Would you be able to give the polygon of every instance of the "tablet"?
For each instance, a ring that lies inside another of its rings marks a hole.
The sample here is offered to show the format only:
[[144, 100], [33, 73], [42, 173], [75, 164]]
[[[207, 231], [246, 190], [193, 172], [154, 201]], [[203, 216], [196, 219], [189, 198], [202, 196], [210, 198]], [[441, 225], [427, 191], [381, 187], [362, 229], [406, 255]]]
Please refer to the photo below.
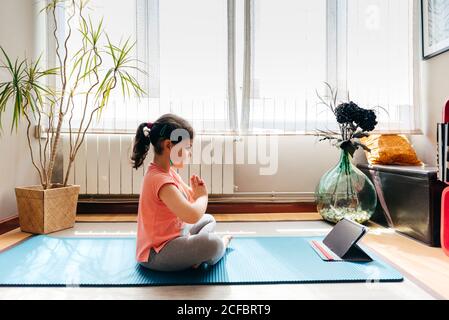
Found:
[[368, 228], [362, 225], [352, 221], [345, 218], [338, 223], [332, 230], [324, 240], [323, 243], [333, 252], [340, 257], [344, 257], [357, 242], [361, 240], [368, 230]]

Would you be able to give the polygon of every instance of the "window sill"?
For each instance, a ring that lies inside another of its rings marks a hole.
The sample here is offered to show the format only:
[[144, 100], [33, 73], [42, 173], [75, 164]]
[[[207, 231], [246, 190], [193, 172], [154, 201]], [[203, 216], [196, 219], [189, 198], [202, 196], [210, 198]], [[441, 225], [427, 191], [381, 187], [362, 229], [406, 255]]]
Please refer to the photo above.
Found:
[[[197, 131], [195, 135], [202, 136], [231, 136], [229, 137], [238, 136], [277, 136], [281, 137], [284, 136], [288, 137], [297, 136], [314, 136], [317, 134], [313, 131], [294, 131], [272, 130], [268, 130], [251, 131], [247, 132], [241, 131]], [[120, 130], [114, 129], [115, 130], [89, 129], [86, 134], [93, 135], [135, 135], [135, 130], [125, 129]], [[395, 134], [412, 135], [421, 136], [425, 133], [420, 129], [415, 129], [413, 130], [385, 130], [373, 131], [372, 134]], [[45, 139], [46, 133], [46, 128], [36, 126], [35, 128], [36, 138], [42, 137], [41, 138]], [[61, 132], [63, 134], [70, 134], [69, 130], [63, 128]], [[73, 135], [77, 133], [77, 130], [72, 130]]]

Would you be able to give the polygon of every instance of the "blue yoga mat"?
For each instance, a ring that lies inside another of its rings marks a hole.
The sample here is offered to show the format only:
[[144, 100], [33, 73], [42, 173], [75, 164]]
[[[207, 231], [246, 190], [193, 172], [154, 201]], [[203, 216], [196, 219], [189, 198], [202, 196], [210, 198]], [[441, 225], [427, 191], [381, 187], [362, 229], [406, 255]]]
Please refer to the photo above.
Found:
[[281, 237], [237, 237], [233, 239], [224, 257], [217, 265], [177, 272], [156, 272], [144, 269], [135, 262], [135, 238], [56, 238], [45, 236], [36, 236], [0, 254], [0, 286], [130, 286], [195, 285], [230, 284], [262, 284], [363, 282], [368, 281], [395, 282], [404, 280], [402, 275], [370, 252], [375, 261], [368, 263], [324, 262], [308, 243], [312, 239], [321, 240], [321, 238]]

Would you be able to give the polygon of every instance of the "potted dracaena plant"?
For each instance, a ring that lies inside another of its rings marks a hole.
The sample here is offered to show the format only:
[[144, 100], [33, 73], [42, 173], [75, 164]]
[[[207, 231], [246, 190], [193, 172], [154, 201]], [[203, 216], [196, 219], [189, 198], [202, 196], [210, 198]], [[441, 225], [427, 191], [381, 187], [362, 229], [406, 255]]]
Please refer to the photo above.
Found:
[[[86, 15], [87, 0], [50, 0], [40, 13], [50, 16], [54, 27], [53, 34], [55, 43], [56, 65], [51, 68], [43, 68], [40, 58], [35, 61], [11, 59], [4, 48], [0, 46], [1, 68], [7, 79], [0, 79], [0, 126], [1, 115], [12, 109], [12, 120], [11, 131], [17, 131], [22, 127], [26, 132], [31, 163], [36, 170], [41, 184], [37, 186], [21, 187], [16, 188], [16, 195], [21, 231], [37, 234], [46, 234], [74, 226], [79, 189], [77, 185], [68, 185], [69, 174], [78, 153], [93, 122], [100, 117], [103, 109], [107, 106], [112, 93], [120, 88], [124, 98], [141, 97], [145, 94], [135, 77], [135, 72], [140, 72], [132, 55], [134, 44], [129, 41], [113, 44], [103, 27], [103, 19], [96, 24]], [[69, 162], [62, 181], [54, 181], [55, 165], [63, 127], [68, 127], [70, 149]], [[58, 21], [56, 12], [62, 5], [67, 15], [66, 21]], [[63, 39], [57, 36], [58, 29], [63, 23], [67, 32]], [[81, 121], [75, 125], [71, 123], [75, 113], [82, 115]], [[82, 41], [74, 42], [74, 32], [79, 32]], [[39, 133], [37, 142], [32, 141], [35, 127]], [[74, 53], [68, 48], [76, 47]], [[21, 126], [22, 120], [27, 125]]]
[[[316, 135], [320, 137], [320, 141], [328, 140], [340, 150], [340, 159], [337, 165], [324, 174], [316, 188], [315, 197], [318, 211], [325, 220], [336, 223], [345, 218], [360, 223], [366, 223], [374, 213], [377, 203], [377, 195], [374, 187], [369, 178], [352, 163], [352, 158], [357, 149], [362, 148], [367, 152], [371, 150], [362, 143], [363, 138], [368, 137], [370, 132], [374, 130], [378, 123], [375, 109], [367, 109], [360, 107], [348, 97], [346, 101], [338, 103], [338, 91], [326, 83], [327, 94], [323, 96], [317, 93], [321, 105], [325, 105], [335, 118], [339, 131], [325, 130], [317, 130]], [[375, 108], [384, 109], [379, 107]]]

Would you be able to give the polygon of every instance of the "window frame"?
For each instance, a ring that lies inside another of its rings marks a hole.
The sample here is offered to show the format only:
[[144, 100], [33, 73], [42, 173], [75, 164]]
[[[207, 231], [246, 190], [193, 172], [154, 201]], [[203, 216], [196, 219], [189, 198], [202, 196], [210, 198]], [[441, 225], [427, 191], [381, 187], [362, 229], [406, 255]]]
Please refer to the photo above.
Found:
[[[247, 130], [250, 119], [250, 103], [252, 84], [250, 57], [253, 49], [253, 36], [252, 25], [254, 0], [244, 0], [244, 36], [246, 40], [244, 46], [243, 59], [245, 60], [243, 74], [241, 102], [239, 108], [238, 93], [236, 44], [237, 40], [236, 20], [237, 16], [237, 7], [236, 0], [221, 0], [227, 2], [228, 44], [228, 125], [229, 130], [223, 131], [211, 131], [207, 130], [198, 134], [219, 135], [260, 135], [309, 135], [314, 133], [309, 128], [303, 131], [289, 132], [268, 129], [261, 132], [252, 132]], [[138, 79], [152, 98], [160, 98], [159, 76], [160, 72], [159, 63], [160, 59], [158, 43], [159, 39], [158, 18], [159, 0], [135, 0], [137, 9], [136, 15], [137, 59], [143, 63], [139, 66], [146, 66], [151, 69], [151, 75], [156, 73], [157, 77], [142, 77]], [[326, 0], [328, 21], [327, 28], [327, 82], [340, 90], [347, 91], [347, 56], [346, 52], [347, 36], [346, 32], [347, 26], [347, 0]], [[395, 130], [374, 132], [382, 133], [423, 134], [420, 125], [421, 106], [420, 101], [420, 38], [420, 12], [421, 8], [419, 0], [412, 0], [413, 4], [413, 35], [413, 54], [412, 69], [413, 111], [414, 127], [406, 131]], [[48, 65], [54, 65], [56, 61], [55, 50], [56, 45], [52, 35], [53, 31], [51, 23], [51, 18], [47, 16], [46, 21], [40, 21], [41, 27], [45, 24], [47, 34], [42, 37], [45, 42], [45, 55], [48, 61]], [[112, 130], [118, 133], [133, 132], [133, 129], [118, 129]], [[103, 133], [109, 130], [92, 129], [88, 132], [99, 132]], [[62, 28], [57, 31], [62, 40], [64, 29]], [[63, 8], [59, 12], [60, 17], [64, 16]], [[240, 122], [238, 115], [240, 109]]]

